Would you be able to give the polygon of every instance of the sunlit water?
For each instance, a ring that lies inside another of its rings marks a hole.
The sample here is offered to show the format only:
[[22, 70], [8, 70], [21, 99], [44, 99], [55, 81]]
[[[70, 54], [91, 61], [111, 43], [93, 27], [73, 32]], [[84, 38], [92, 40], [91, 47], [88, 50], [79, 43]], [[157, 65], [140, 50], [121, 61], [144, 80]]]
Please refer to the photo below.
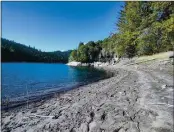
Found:
[[83, 85], [92, 82], [105, 78], [109, 76], [110, 76], [103, 71], [92, 68], [86, 67], [71, 67], [64, 64], [55, 64], [35, 63], [2, 63], [1, 67], [2, 69], [2, 100], [9, 99], [14, 101], [15, 100], [19, 100], [32, 96], [39, 96], [50, 93], [55, 93], [59, 91], [69, 90], [70, 89], [78, 87], [79, 85]]

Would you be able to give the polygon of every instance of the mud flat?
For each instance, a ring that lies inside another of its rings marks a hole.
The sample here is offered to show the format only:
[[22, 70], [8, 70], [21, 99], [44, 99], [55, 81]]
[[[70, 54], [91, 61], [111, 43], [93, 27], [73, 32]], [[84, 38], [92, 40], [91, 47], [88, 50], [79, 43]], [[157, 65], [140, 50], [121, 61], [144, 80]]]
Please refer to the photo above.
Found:
[[153, 61], [137, 64], [139, 63], [132, 63], [123, 61], [115, 65], [111, 66], [100, 67], [115, 73], [115, 76], [108, 79], [103, 80], [90, 84], [81, 87], [67, 92], [55, 95], [53, 98], [46, 100], [29, 104], [28, 108], [25, 106], [19, 108], [11, 109], [7, 111], [2, 111], [2, 121], [1, 126], [3, 132], [42, 132], [172, 132], [173, 130], [173, 66], [169, 59], [158, 59]]

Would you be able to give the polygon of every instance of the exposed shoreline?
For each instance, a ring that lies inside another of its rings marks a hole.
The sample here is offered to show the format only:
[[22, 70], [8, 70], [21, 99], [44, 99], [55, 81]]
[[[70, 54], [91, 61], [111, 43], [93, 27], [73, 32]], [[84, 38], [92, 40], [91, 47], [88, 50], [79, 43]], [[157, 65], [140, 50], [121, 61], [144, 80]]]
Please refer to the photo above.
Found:
[[173, 98], [172, 93], [173, 87], [172, 66], [170, 61], [164, 60], [158, 60], [149, 63], [149, 62], [141, 64], [133, 64], [126, 67], [125, 63], [120, 63], [113, 66], [111, 65], [103, 67], [98, 67], [115, 73], [115, 76], [110, 78], [98, 81], [66, 92], [58, 94], [51, 98], [50, 99], [30, 104], [28, 110], [26, 106], [19, 109], [13, 109], [7, 112], [2, 112], [2, 131], [10, 130], [15, 132], [20, 131], [34, 131], [41, 132], [39, 131], [82, 132], [96, 132], [101, 131], [110, 132], [119, 131], [117, 132], [131, 131], [129, 132], [135, 131], [154, 132], [173, 131], [173, 123], [172, 119], [173, 105]]
[[99, 67], [103, 67], [111, 65], [115, 65], [116, 64], [111, 64], [108, 62], [98, 62], [88, 63], [84, 63], [73, 61], [74, 62], [70, 62], [65, 65], [77, 67], [78, 66], [85, 66], [98, 68]]

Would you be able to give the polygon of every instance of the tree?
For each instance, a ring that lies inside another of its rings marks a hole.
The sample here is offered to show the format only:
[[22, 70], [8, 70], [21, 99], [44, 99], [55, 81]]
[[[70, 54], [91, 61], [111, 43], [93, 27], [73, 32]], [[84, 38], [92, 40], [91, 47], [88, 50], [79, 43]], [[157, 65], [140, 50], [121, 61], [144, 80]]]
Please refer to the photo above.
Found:
[[78, 61], [86, 63], [84, 62], [88, 62], [88, 50], [86, 46], [85, 45], [81, 45], [78, 50], [77, 52], [78, 60]]
[[80, 42], [78, 48], [79, 48], [85, 44], [82, 42]]
[[77, 61], [78, 57], [77, 59], [77, 50], [73, 50], [70, 55], [69, 60], [70, 61]]

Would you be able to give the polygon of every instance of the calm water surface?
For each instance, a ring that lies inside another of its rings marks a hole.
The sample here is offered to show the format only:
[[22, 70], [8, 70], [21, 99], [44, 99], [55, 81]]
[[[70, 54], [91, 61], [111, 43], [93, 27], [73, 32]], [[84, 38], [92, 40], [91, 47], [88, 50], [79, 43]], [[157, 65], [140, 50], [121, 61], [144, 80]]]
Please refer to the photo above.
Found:
[[109, 75], [104, 72], [104, 71], [86, 67], [72, 67], [62, 64], [55, 64], [35, 63], [2, 63], [2, 100], [8, 98], [11, 100], [18, 100], [31, 96], [40, 96], [47, 93], [51, 92], [68, 90], [76, 87], [80, 85], [82, 85], [102, 79], [108, 77]]

